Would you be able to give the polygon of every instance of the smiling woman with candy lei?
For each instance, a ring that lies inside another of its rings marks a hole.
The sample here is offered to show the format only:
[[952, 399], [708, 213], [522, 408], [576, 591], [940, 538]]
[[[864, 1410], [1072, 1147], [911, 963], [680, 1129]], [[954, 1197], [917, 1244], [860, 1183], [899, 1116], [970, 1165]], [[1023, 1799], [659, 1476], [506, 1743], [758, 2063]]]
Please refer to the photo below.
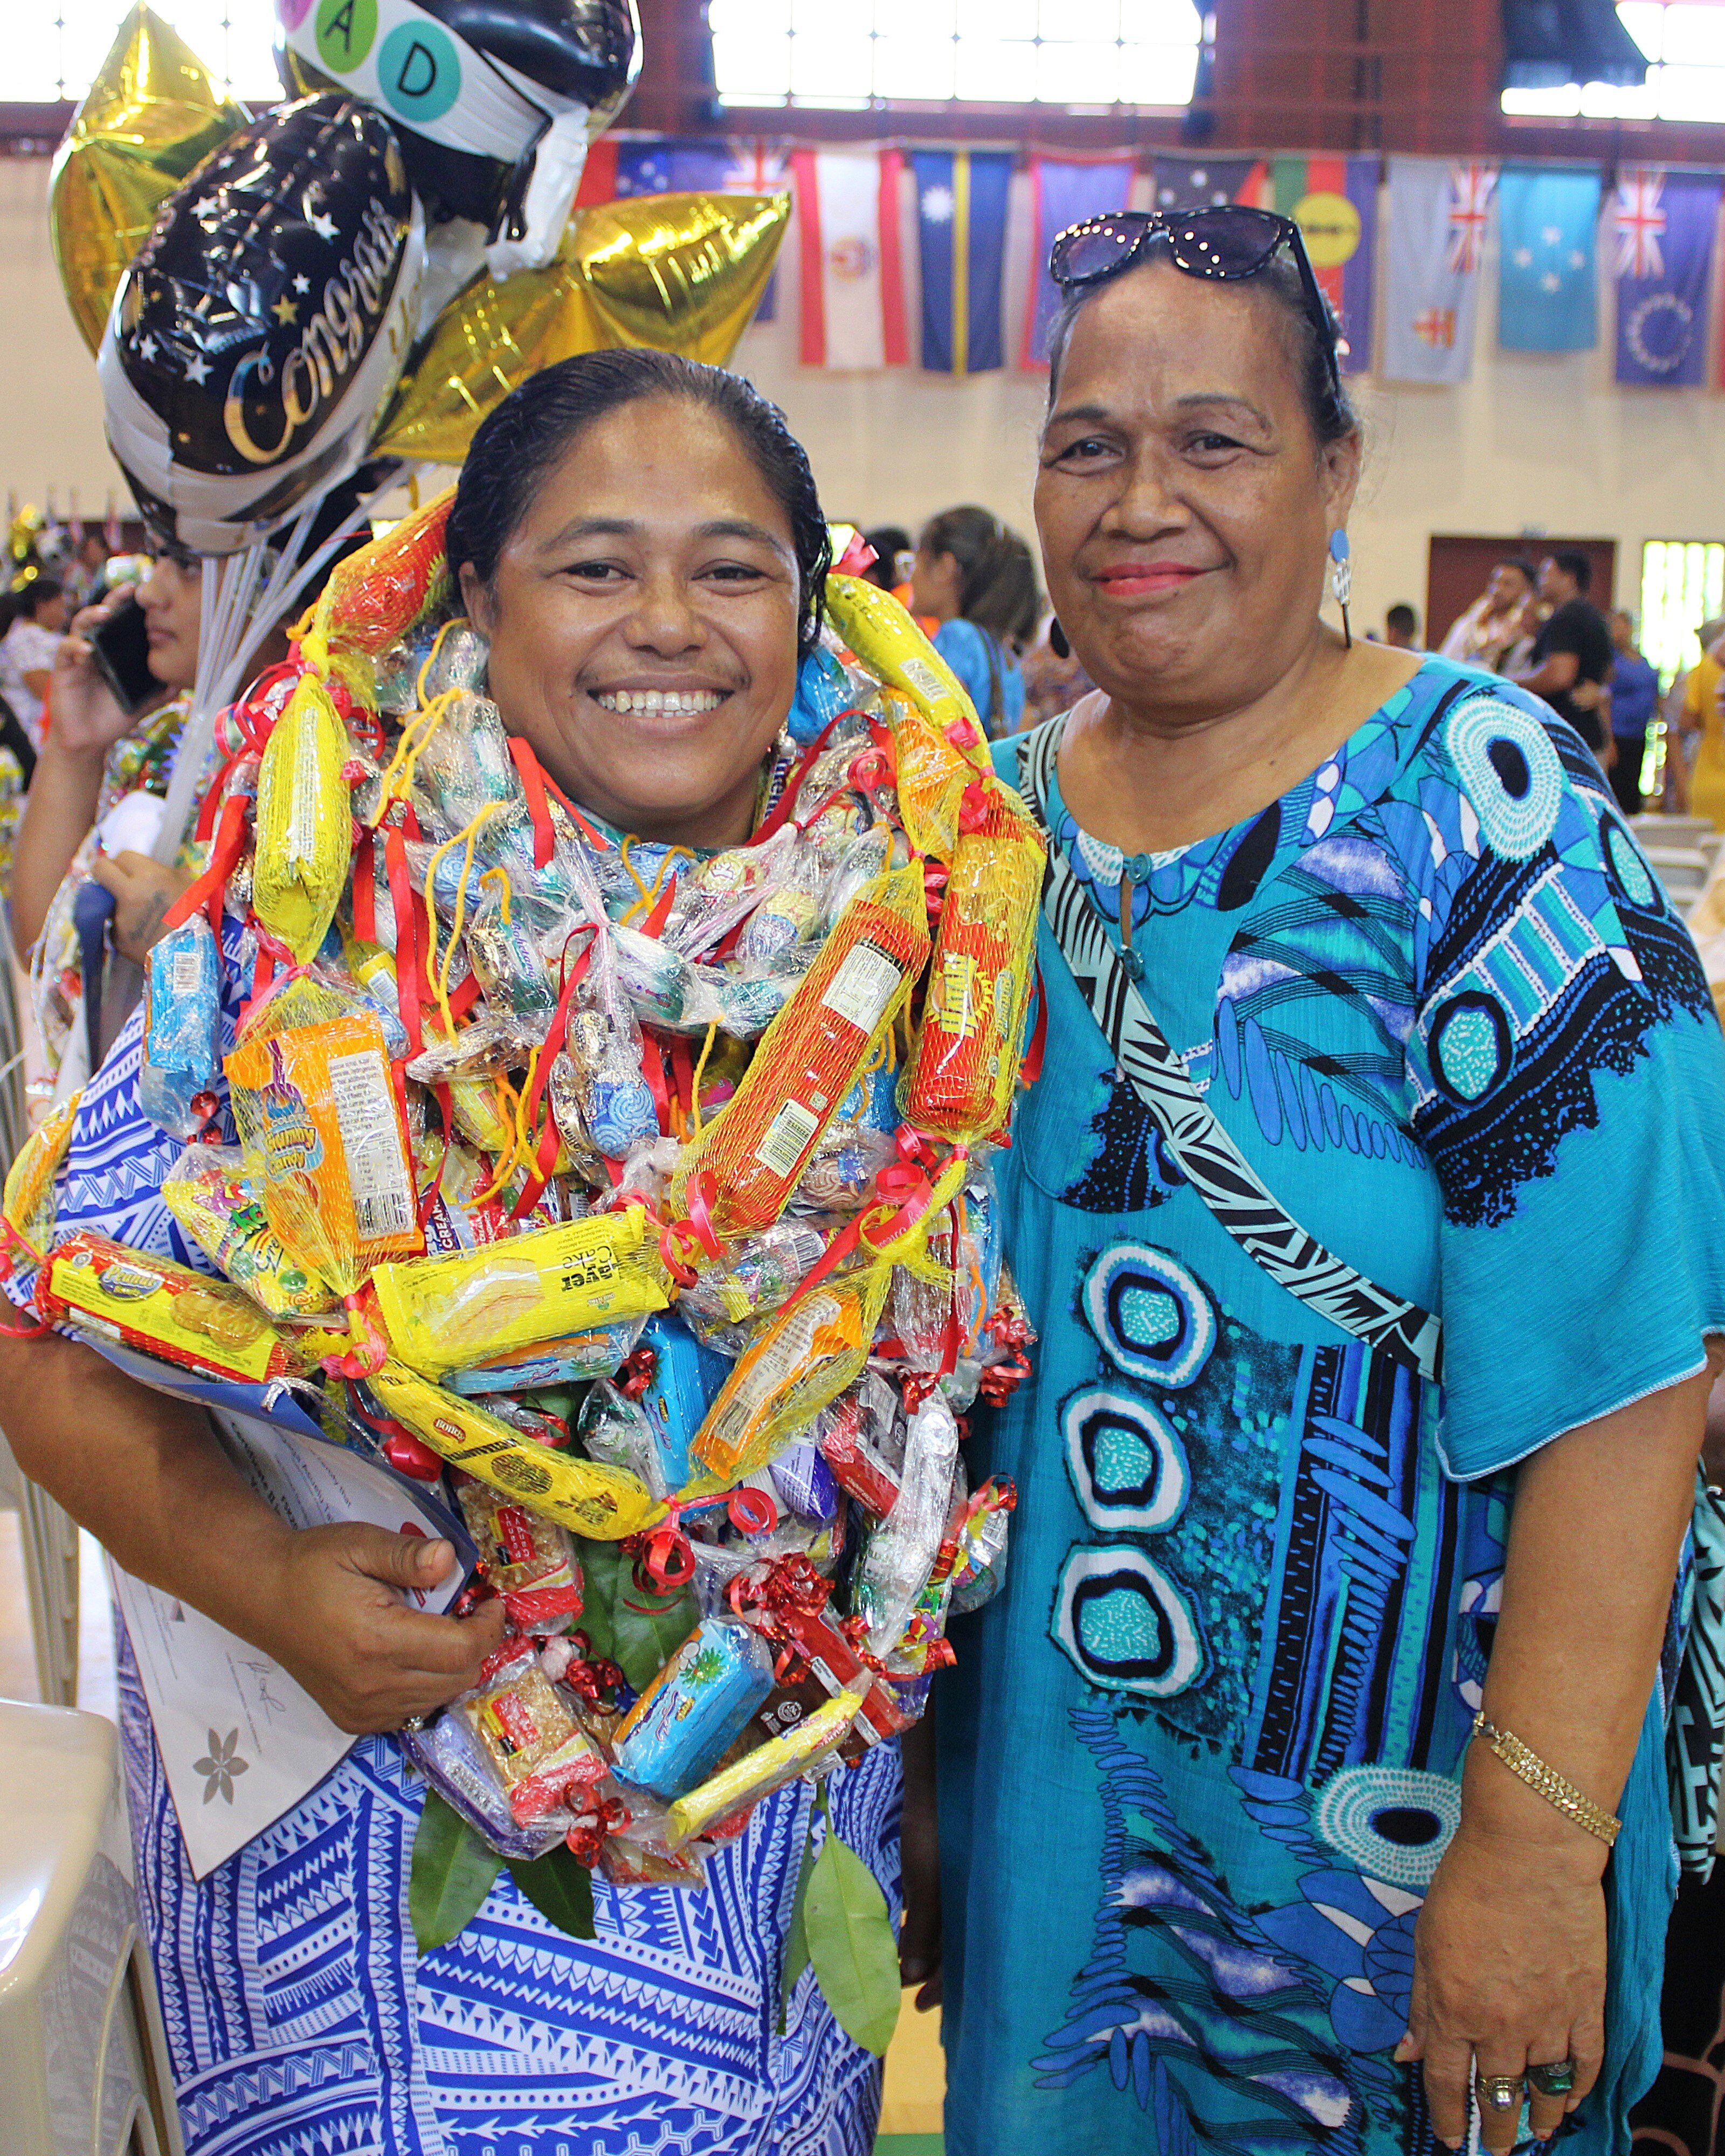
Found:
[[[59, 1330], [0, 1342], [0, 1409], [23, 1464], [141, 1576], [276, 1657], [358, 1743], [320, 1788], [204, 1880], [194, 1882], [136, 1687], [125, 1714], [141, 1876], [191, 2153], [280, 2156], [344, 2120], [353, 2148], [436, 2153], [867, 2148], [899, 1993], [886, 1897], [896, 1890], [897, 1736], [919, 1716], [951, 1609], [974, 1606], [999, 1580], [1011, 1488], [966, 1482], [963, 1413], [1023, 1375], [1027, 1332], [1000, 1252], [988, 1152], [1009, 1118], [1027, 1011], [1042, 850], [950, 675], [893, 601], [834, 573], [808, 465], [777, 412], [737, 378], [644, 352], [575, 359], [534, 378], [479, 430], [460, 486], [336, 572], [284, 671], [227, 719], [228, 767], [207, 798], [208, 864], [151, 955], [146, 1006], [85, 1094], [33, 1141], [7, 1184], [15, 1296]], [[212, 1373], [309, 1402], [327, 1430], [450, 1503], [450, 1541], [281, 1524], [227, 1466], [195, 1409], [120, 1375], [78, 1332], [155, 1357], [163, 1383]], [[458, 1513], [478, 1557], [451, 1614], [447, 1607]], [[309, 1910], [325, 1979], [301, 1981]]]

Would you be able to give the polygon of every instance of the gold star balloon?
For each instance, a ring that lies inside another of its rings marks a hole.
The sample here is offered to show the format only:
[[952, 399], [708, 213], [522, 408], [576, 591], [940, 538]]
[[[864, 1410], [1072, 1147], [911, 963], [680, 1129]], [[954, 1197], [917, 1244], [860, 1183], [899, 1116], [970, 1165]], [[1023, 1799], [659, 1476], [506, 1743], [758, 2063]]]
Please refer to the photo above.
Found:
[[636, 197], [574, 213], [555, 261], [541, 270], [519, 270], [502, 284], [481, 275], [447, 305], [413, 360], [372, 445], [372, 453], [459, 464], [480, 421], [530, 373], [578, 352], [625, 346], [665, 350], [719, 366], [727, 361], [761, 300], [790, 214], [789, 196], [693, 193]]
[[99, 348], [110, 302], [121, 275], [148, 236], [159, 207], [204, 157], [249, 119], [245, 108], [219, 93], [209, 73], [174, 30], [141, 3], [127, 16], [107, 58], [77, 110], [54, 162], [49, 223], [56, 259], [73, 316], [92, 353]]

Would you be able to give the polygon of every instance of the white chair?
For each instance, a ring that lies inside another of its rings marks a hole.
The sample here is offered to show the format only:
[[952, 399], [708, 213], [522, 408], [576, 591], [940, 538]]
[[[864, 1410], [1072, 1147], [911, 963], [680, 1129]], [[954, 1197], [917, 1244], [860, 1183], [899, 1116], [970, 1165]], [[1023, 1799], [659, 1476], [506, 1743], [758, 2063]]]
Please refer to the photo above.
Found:
[[0, 2149], [7, 2156], [184, 2156], [152, 1971], [139, 1927], [113, 1726], [100, 1717], [66, 1709], [0, 1702]]
[[15, 1505], [20, 1515], [21, 1541], [40, 1700], [47, 1703], [69, 1707], [76, 1705], [79, 1673], [80, 1601], [80, 1549], [77, 1527], [59, 1506], [21, 1471], [0, 1432], [0, 1503]]

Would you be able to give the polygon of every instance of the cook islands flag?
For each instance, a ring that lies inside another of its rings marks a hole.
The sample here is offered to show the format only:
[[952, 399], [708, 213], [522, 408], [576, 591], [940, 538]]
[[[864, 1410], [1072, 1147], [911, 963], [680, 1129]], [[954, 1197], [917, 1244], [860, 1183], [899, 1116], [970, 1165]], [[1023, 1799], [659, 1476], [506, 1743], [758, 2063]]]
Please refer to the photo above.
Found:
[[1381, 164], [1376, 157], [1276, 157], [1271, 162], [1269, 199], [1264, 205], [1292, 218], [1300, 227], [1318, 282], [1340, 320], [1345, 347], [1340, 357], [1343, 373], [1361, 373], [1370, 370], [1378, 187]]
[[1616, 381], [1627, 386], [1703, 387], [1707, 377], [1707, 311], [1722, 187], [1719, 173], [1626, 167], [1621, 171], [1610, 208], [1616, 282]]
[[1485, 241], [1497, 172], [1493, 165], [1398, 156], [1389, 160], [1389, 227], [1382, 372], [1391, 381], [1458, 384], [1469, 379]]
[[1505, 166], [1499, 184], [1501, 245], [1499, 343], [1503, 349], [1549, 352], [1587, 350], [1596, 345], [1595, 245], [1601, 180], [1597, 170]]

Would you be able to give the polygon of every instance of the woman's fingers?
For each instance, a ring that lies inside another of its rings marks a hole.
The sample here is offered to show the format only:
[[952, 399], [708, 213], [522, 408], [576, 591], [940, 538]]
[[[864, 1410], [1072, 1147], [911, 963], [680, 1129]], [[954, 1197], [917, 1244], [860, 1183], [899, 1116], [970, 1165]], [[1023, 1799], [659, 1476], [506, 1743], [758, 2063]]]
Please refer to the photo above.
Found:
[[1423, 2070], [1427, 2100], [1435, 2137], [1452, 2149], [1460, 2148], [1467, 2138], [1473, 2056], [1471, 2043], [1429, 2032], [1424, 2045]]
[[[1571, 2089], [1579, 2079], [1568, 2031], [1535, 2037], [1527, 2046], [1527, 2101], [1531, 2131], [1537, 2138], [1548, 2139], [1561, 2123], [1572, 2101]], [[1557, 2087], [1548, 2092], [1539, 2086], [1540, 2069], [1550, 2068]]]
[[1526, 2054], [1498, 2046], [1475, 2056], [1474, 2089], [1480, 2124], [1480, 2146], [1493, 2156], [1505, 2156], [1523, 2136], [1521, 2122], [1526, 2092]]

